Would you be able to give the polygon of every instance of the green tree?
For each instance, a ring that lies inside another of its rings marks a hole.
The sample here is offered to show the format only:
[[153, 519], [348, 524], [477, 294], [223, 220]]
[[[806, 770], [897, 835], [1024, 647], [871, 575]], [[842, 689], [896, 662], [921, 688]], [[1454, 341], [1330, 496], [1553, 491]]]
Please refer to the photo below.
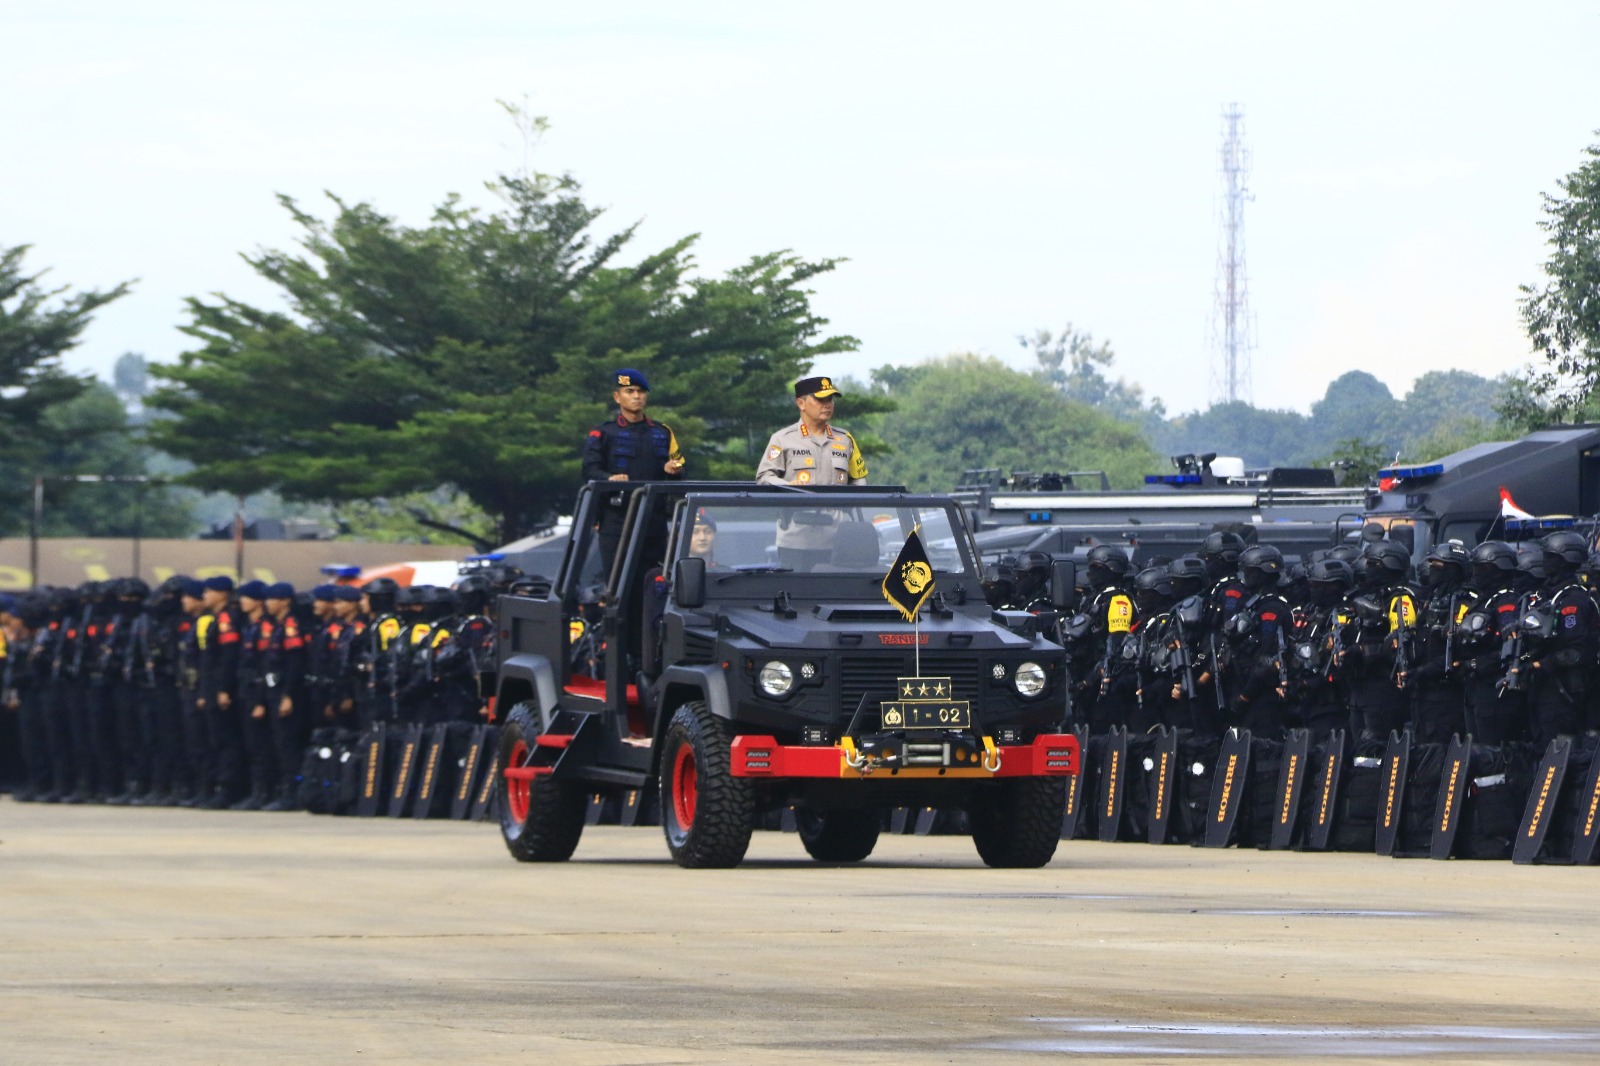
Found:
[[1187, 414], [1168, 421], [1158, 436], [1159, 445], [1168, 454], [1213, 452], [1243, 458], [1249, 468], [1303, 464], [1315, 454], [1307, 449], [1310, 420], [1299, 412], [1258, 408], [1242, 401], [1214, 404], [1205, 411]]
[[1353, 438], [1340, 441], [1330, 454], [1317, 460], [1313, 465], [1333, 468], [1342, 485], [1362, 485], [1374, 480], [1378, 471], [1388, 465], [1393, 456], [1384, 445]]
[[179, 494], [159, 483], [139, 481], [148, 474], [148, 450], [135, 439], [122, 403], [112, 388], [100, 382], [90, 382], [79, 395], [45, 410], [41, 423], [54, 444], [41, 454], [38, 472], [44, 479], [43, 536], [127, 537], [182, 537], [193, 532], [195, 523], [189, 507]]
[[45, 272], [28, 273], [23, 264], [30, 246], [0, 247], [0, 515], [0, 533], [16, 533], [25, 528], [32, 478], [42, 473], [47, 452], [60, 442], [48, 416], [52, 409], [80, 395], [88, 385], [87, 379], [70, 374], [61, 366], [61, 357], [77, 345], [97, 309], [126, 294], [127, 282], [107, 291], [89, 290], [73, 293], [65, 287], [50, 289], [39, 286]]
[[200, 343], [174, 366], [154, 369], [167, 382], [148, 401], [172, 416], [151, 424], [152, 440], [194, 466], [188, 484], [237, 494], [272, 487], [289, 499], [350, 501], [454, 487], [493, 519], [499, 539], [510, 540], [569, 507], [578, 485], [580, 441], [608, 408], [610, 369], [634, 365], [652, 378], [652, 413], [671, 423], [687, 453], [689, 476], [749, 478], [771, 429], [793, 419], [790, 385], [819, 355], [855, 350], [855, 338], [823, 333], [827, 323], [811, 308], [808, 283], [839, 260], [807, 261], [784, 251], [761, 255], [721, 277], [690, 277], [692, 236], [627, 264], [621, 258], [635, 227], [602, 237], [593, 231], [601, 210], [586, 204], [572, 177], [529, 174], [500, 178], [501, 208], [485, 214], [448, 197], [425, 227], [408, 227], [366, 205], [338, 200], [330, 223], [311, 216], [286, 196], [279, 199], [302, 230], [300, 255], [268, 250], [245, 260], [283, 293], [288, 312], [266, 311], [226, 297], [190, 300], [187, 333]]
[[1526, 330], [1536, 352], [1545, 360], [1543, 368], [1533, 370], [1528, 379], [1529, 391], [1557, 418], [1565, 420], [1583, 408], [1600, 383], [1600, 143], [1585, 148], [1586, 162], [1557, 183], [1560, 195], [1543, 194], [1545, 218], [1537, 224], [1546, 234], [1550, 252], [1543, 268], [1545, 282], [1521, 287], [1520, 307]]
[[1019, 344], [1033, 353], [1040, 366], [1038, 376], [1051, 385], [1065, 398], [1094, 407], [1117, 419], [1142, 425], [1157, 423], [1166, 415], [1159, 399], [1146, 400], [1141, 386], [1121, 378], [1111, 381], [1104, 375], [1116, 358], [1108, 341], [1096, 343], [1092, 334], [1076, 330], [1070, 323], [1061, 331], [1036, 330], [1032, 336], [1018, 336]]
[[1380, 443], [1392, 451], [1400, 446], [1400, 407], [1387, 386], [1366, 371], [1350, 371], [1331, 381], [1322, 399], [1312, 404], [1310, 432], [1321, 448], [1355, 439]]
[[900, 483], [915, 490], [948, 491], [955, 486], [964, 470], [984, 467], [1035, 472], [1104, 469], [1116, 486], [1141, 484], [1143, 475], [1157, 468], [1157, 457], [1135, 428], [1041, 386], [1036, 376], [1013, 370], [996, 359], [958, 353], [914, 367], [886, 368], [874, 372], [874, 384], [897, 405], [893, 415], [876, 418], [877, 429], [891, 451], [872, 462], [872, 482]]

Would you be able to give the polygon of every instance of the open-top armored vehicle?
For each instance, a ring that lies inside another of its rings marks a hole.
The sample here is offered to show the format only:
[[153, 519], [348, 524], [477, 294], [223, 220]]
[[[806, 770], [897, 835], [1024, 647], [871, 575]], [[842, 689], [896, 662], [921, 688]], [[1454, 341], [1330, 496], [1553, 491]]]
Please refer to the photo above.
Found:
[[[719, 867], [740, 863], [761, 814], [792, 806], [805, 849], [821, 862], [856, 862], [872, 852], [887, 808], [964, 808], [979, 855], [989, 866], [1039, 866], [1055, 854], [1069, 776], [1077, 772], [1078, 744], [1060, 729], [1066, 710], [1065, 653], [1022, 613], [994, 613], [984, 599], [979, 561], [959, 507], [947, 498], [865, 486], [812, 489], [721, 483], [667, 483], [592, 483], [580, 492], [571, 539], [547, 597], [502, 597], [497, 706], [506, 712], [499, 748], [501, 832], [512, 855], [523, 861], [563, 861], [571, 856], [583, 831], [590, 797], [657, 788], [668, 849], [680, 866]], [[933, 590], [914, 625], [886, 601], [881, 586], [889, 566], [914, 528], [925, 543]], [[622, 507], [624, 532], [614, 560], [604, 560], [595, 526], [607, 507]], [[792, 530], [802, 535], [807, 551], [784, 548]], [[1070, 594], [1071, 575], [1057, 577]]]

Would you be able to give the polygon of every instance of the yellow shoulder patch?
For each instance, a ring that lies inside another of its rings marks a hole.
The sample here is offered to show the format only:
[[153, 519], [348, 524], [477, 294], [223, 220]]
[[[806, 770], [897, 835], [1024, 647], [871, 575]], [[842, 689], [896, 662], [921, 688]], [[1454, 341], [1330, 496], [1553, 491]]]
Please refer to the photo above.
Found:
[[1107, 607], [1107, 633], [1125, 633], [1130, 631], [1133, 617], [1133, 606], [1130, 598], [1121, 594], [1111, 597]]

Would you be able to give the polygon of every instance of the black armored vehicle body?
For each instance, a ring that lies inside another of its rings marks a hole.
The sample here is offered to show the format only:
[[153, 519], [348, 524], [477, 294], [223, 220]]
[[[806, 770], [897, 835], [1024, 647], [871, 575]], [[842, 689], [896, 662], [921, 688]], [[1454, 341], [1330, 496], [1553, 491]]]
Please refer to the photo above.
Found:
[[[865, 486], [806, 489], [724, 483], [590, 484], [580, 493], [571, 540], [548, 597], [502, 597], [498, 706], [506, 712], [499, 750], [502, 832], [511, 854], [522, 861], [565, 861], [578, 845], [590, 796], [657, 789], [668, 847], [678, 864], [697, 868], [740, 863], [761, 814], [793, 806], [804, 847], [819, 861], [857, 861], [872, 852], [887, 808], [926, 805], [965, 809], [980, 858], [992, 866], [1042, 866], [1055, 852], [1068, 779], [1079, 765], [1076, 740], [1060, 731], [1066, 708], [1065, 654], [1025, 613], [994, 613], [985, 601], [977, 555], [960, 509], [947, 498]], [[880, 585], [912, 529], [919, 531], [933, 588], [914, 625], [886, 600]], [[623, 508], [625, 530], [614, 560], [602, 559], [595, 523], [611, 507]], [[1056, 583], [1069, 595], [1072, 575], [1063, 572]]]

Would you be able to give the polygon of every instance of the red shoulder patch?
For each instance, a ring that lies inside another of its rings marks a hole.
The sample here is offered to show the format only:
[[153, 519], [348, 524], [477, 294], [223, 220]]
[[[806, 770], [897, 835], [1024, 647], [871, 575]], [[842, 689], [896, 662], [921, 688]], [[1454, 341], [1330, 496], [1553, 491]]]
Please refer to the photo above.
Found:
[[1226, 597], [1233, 598], [1242, 598], [1242, 591], [1230, 588], [1230, 589], [1225, 590]]
[[1274, 612], [1263, 612], [1261, 617], [1263, 621], [1275, 621], [1278, 619], [1278, 615]]
[[1576, 614], [1579, 608], [1575, 605], [1562, 607], [1560, 613], [1563, 615], [1569, 615]]
[[589, 433], [589, 437], [594, 438], [598, 438], [602, 436], [601, 430], [596, 429], [592, 429]]

